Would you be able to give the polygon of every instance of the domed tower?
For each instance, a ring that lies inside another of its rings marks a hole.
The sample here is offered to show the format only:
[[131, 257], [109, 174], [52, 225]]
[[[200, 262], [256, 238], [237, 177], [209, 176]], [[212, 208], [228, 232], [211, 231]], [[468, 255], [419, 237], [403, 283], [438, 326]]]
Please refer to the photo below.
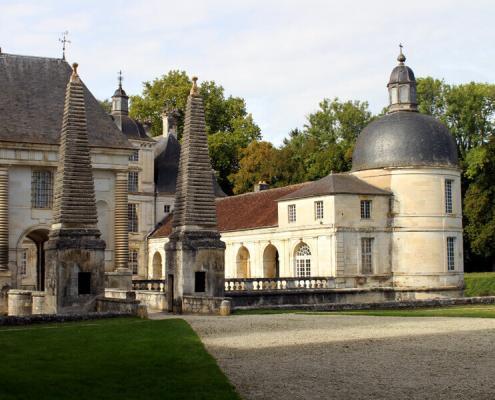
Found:
[[406, 59], [400, 47], [399, 63], [392, 71], [388, 85], [390, 105], [387, 114], [366, 126], [358, 137], [353, 156], [352, 173], [359, 178], [394, 193], [390, 205], [390, 227], [391, 239], [390, 254], [393, 285], [397, 288], [417, 289], [429, 296], [439, 294], [454, 295], [460, 292], [463, 282], [462, 218], [460, 176], [456, 145], [453, 137], [445, 126], [433, 117], [418, 113], [416, 95], [416, 81], [412, 69], [404, 64]]

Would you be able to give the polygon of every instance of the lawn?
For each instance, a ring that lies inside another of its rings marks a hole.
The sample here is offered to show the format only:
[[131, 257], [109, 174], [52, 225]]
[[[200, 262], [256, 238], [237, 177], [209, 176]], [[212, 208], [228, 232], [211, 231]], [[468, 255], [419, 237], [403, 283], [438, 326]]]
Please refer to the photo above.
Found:
[[465, 296], [471, 297], [476, 296], [495, 296], [495, 272], [485, 272], [483, 273], [467, 273], [464, 275], [465, 283]]
[[185, 321], [176, 319], [154, 321], [131, 318], [4, 328], [0, 329], [0, 344], [2, 360], [0, 375], [0, 400], [13, 399], [106, 399], [216, 399], [241, 399], [217, 365], [215, 360], [206, 351], [197, 335]]

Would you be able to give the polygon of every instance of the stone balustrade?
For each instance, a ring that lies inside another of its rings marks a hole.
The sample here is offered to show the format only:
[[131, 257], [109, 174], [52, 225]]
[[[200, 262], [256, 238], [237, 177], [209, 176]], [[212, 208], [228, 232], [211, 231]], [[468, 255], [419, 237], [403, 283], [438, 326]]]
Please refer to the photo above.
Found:
[[225, 279], [225, 292], [260, 291], [294, 290], [321, 289], [330, 289], [335, 288], [335, 278], [331, 277], [288, 277], [284, 278], [239, 278]]
[[166, 280], [154, 279], [133, 279], [132, 282], [132, 289], [135, 290], [145, 290], [161, 292], [165, 292], [166, 290]]

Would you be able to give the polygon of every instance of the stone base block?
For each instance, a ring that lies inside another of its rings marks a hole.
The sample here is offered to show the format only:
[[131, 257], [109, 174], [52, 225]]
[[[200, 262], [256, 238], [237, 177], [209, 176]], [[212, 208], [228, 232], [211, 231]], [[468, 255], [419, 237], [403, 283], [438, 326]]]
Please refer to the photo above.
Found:
[[[218, 315], [220, 314], [222, 303], [226, 300], [230, 300], [223, 297], [214, 297], [191, 295], [183, 296], [182, 301], [182, 312], [185, 313], [197, 314]], [[225, 310], [225, 303], [224, 305], [224, 312]]]
[[41, 314], [45, 314], [45, 292], [41, 291], [33, 291], [32, 294], [32, 314], [37, 315]]
[[120, 268], [114, 271], [105, 273], [105, 287], [107, 288], [127, 290], [132, 290], [132, 272], [128, 269], [124, 268]]
[[8, 316], [28, 316], [32, 314], [32, 292], [24, 290], [11, 289], [8, 293]]

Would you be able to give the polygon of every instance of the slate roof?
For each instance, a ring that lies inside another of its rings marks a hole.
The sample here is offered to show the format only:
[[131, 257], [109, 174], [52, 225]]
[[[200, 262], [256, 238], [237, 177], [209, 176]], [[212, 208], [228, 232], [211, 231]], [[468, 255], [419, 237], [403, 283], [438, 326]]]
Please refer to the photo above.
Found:
[[[224, 232], [278, 226], [278, 211], [277, 200], [286, 195], [310, 184], [310, 182], [299, 184], [252, 193], [248, 193], [240, 195], [221, 198], [216, 198], [217, 227], [220, 232]], [[150, 236], [150, 238], [161, 238], [170, 236], [172, 226], [172, 214], [170, 214], [162, 220], [160, 224]]]
[[[72, 69], [66, 61], [60, 59], [17, 55], [0, 53], [0, 141], [49, 144], [59, 144], [64, 106], [65, 91]], [[117, 128], [111, 118], [101, 107], [87, 87], [83, 83], [89, 143], [91, 147], [133, 148], [125, 137]]]
[[362, 180], [348, 173], [341, 173], [337, 174], [330, 174], [325, 177], [313, 182], [309, 183], [300, 189], [280, 198], [279, 201], [290, 200], [309, 197], [321, 196], [325, 195], [344, 194], [378, 195], [391, 195], [391, 192], [386, 191], [369, 184]]
[[[154, 166], [155, 170], [155, 183], [157, 192], [163, 194], [175, 194], [181, 146], [175, 135], [169, 134], [167, 138], [161, 137], [155, 147], [155, 162]], [[214, 191], [215, 197], [225, 197], [226, 195], [219, 186], [214, 174], [212, 172], [212, 179], [214, 186]]]
[[133, 119], [126, 115], [111, 115], [112, 118], [117, 126], [128, 139], [145, 141], [152, 142], [156, 141], [148, 135], [144, 127], [140, 122]]

